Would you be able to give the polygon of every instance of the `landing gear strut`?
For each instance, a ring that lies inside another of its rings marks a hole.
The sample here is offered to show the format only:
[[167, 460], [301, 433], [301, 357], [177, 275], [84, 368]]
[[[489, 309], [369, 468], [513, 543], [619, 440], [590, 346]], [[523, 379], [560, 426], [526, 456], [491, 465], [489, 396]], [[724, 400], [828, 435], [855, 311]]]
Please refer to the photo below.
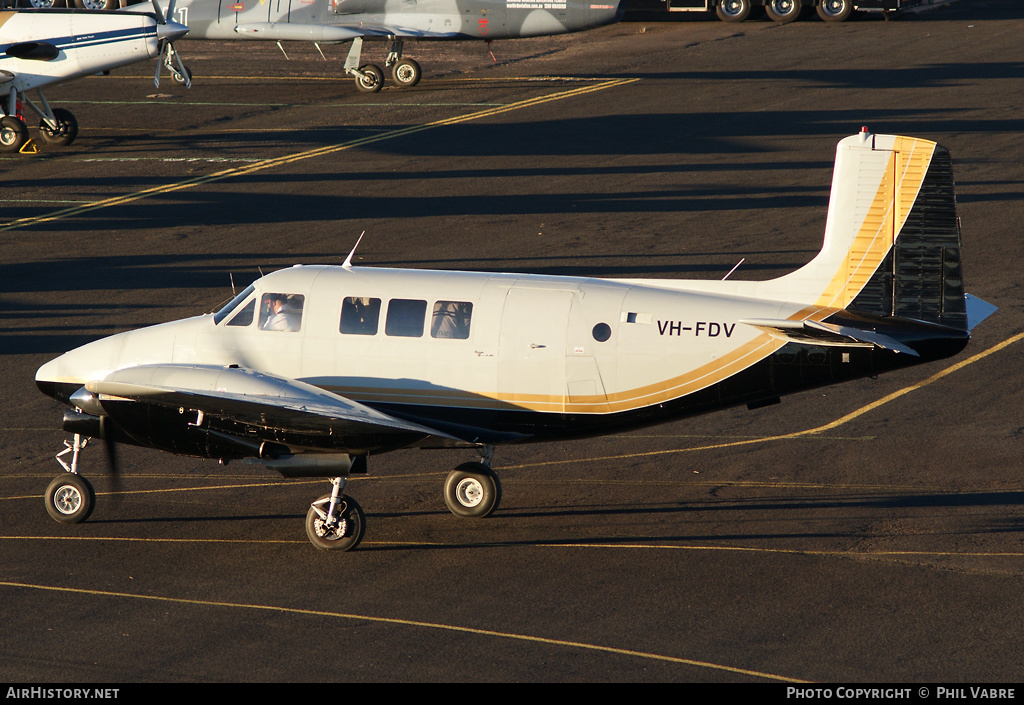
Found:
[[0, 150], [10, 152], [22, 151], [30, 141], [27, 125], [20, 111], [22, 106], [27, 106], [40, 116], [40, 137], [49, 145], [62, 147], [69, 145], [76, 139], [78, 132], [78, 123], [72, 112], [62, 109], [51, 110], [42, 90], [37, 90], [39, 104], [29, 99], [27, 95], [12, 87], [9, 96], [0, 100], [0, 112], [3, 116], [0, 120]]
[[[83, 439], [80, 434], [75, 434], [72, 442], [65, 441], [65, 449], [55, 456], [67, 473], [54, 479], [47, 488], [45, 499], [46, 510], [51, 517], [60, 523], [79, 523], [85, 521], [91, 514], [95, 505], [95, 492], [90, 482], [77, 474], [79, 453], [88, 443], [89, 438]], [[72, 453], [70, 465], [62, 456]]]
[[[384, 81], [384, 71], [375, 64], [360, 65], [361, 58], [362, 38], [358, 37], [354, 39], [344, 65], [345, 72], [354, 77], [357, 89], [362, 92], [375, 93], [382, 89]], [[391, 77], [398, 88], [407, 88], [417, 85], [422, 75], [421, 67], [417, 62], [411, 59], [402, 58], [403, 40], [392, 37], [392, 42], [385, 61], [385, 69], [391, 69]]]
[[356, 547], [362, 539], [365, 527], [365, 520], [361, 507], [352, 498], [340, 493], [345, 483], [345, 477], [337, 477], [332, 480], [332, 493], [324, 496], [313, 502], [308, 511], [305, 525], [308, 538], [318, 549], [347, 551]]

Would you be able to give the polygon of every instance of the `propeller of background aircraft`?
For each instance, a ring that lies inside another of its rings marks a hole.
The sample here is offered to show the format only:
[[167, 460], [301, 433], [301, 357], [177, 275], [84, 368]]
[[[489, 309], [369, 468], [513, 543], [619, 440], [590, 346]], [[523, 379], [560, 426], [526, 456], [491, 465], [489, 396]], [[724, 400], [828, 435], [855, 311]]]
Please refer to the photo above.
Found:
[[154, 77], [154, 86], [159, 87], [161, 71], [165, 64], [171, 72], [172, 77], [176, 82], [181, 83], [190, 89], [191, 77], [191, 71], [185, 67], [173, 46], [173, 41], [188, 32], [182, 32], [176, 23], [167, 24], [167, 18], [173, 18], [175, 0], [170, 0], [165, 16], [157, 0], [151, 0], [152, 5], [157, 19], [157, 35], [159, 39], [159, 56]]

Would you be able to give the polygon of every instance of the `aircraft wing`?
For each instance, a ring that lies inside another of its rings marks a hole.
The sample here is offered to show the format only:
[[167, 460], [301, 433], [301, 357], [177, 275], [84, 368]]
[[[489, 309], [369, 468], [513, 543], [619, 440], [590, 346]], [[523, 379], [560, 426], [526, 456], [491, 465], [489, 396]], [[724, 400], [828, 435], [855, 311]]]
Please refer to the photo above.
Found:
[[455, 37], [459, 32], [438, 32], [392, 25], [355, 24], [345, 25], [300, 24], [289, 22], [268, 22], [264, 23], [243, 23], [235, 26], [235, 32], [244, 37], [255, 39], [286, 41], [341, 42], [347, 41], [357, 38], [388, 38], [417, 39]]
[[297, 432], [325, 432], [337, 435], [369, 435], [380, 437], [408, 438], [410, 444], [428, 436], [453, 441], [461, 440], [435, 429], [405, 421], [306, 383], [245, 368], [201, 365], [158, 364], [136, 366], [115, 371], [102, 380], [89, 382], [85, 386], [88, 391], [99, 395], [101, 405], [107, 400], [128, 400], [199, 411], [206, 415], [259, 426]]
[[803, 343], [817, 343], [827, 345], [871, 345], [920, 358], [919, 352], [890, 336], [877, 332], [854, 327], [807, 320], [769, 319], [743, 319], [738, 322], [759, 328], [781, 338]]

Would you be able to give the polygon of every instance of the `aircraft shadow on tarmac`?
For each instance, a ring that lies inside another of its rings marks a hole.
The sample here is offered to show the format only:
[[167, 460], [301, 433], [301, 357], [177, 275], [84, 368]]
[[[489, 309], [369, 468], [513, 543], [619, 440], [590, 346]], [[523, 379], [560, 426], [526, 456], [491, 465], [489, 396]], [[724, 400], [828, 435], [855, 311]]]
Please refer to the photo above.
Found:
[[[617, 516], [669, 515], [674, 514], [763, 511], [791, 513], [796, 510], [867, 509], [971, 508], [1005, 506], [1012, 509], [1024, 505], [1024, 491], [929, 493], [864, 497], [838, 498], [833, 495], [819, 498], [770, 500], [761, 498], [748, 502], [690, 502], [680, 505], [629, 504], [620, 507], [588, 506], [517, 509], [507, 507], [493, 517], [513, 521], [529, 518], [580, 518]], [[557, 525], [532, 528], [547, 535], [541, 538], [507, 541], [495, 538], [493, 529], [486, 540], [420, 544], [414, 539], [402, 544], [374, 546], [371, 538], [359, 551], [456, 549], [547, 544], [619, 544], [643, 542], [816, 538], [862, 538], [861, 527], [852, 527], [849, 532], [819, 532], [700, 534], [639, 534], [635, 536], [579, 536], [577, 532], [566, 538], [548, 538], [559, 533]], [[91, 519], [90, 525], [108, 525], [237, 523], [256, 521], [283, 521], [287, 537], [294, 533], [292, 522], [305, 516], [290, 512], [222, 516], [155, 517]], [[474, 535], [472, 522], [453, 518], [442, 506], [435, 511], [366, 512], [367, 517], [382, 518], [439, 517], [450, 523], [453, 535]], [[1015, 517], [986, 527], [959, 531], [959, 533], [1024, 533], [1024, 519]], [[123, 500], [115, 497], [111, 503], [112, 508]], [[465, 532], [458, 531], [458, 527], [465, 527]], [[522, 535], [522, 527], [516, 533]]]

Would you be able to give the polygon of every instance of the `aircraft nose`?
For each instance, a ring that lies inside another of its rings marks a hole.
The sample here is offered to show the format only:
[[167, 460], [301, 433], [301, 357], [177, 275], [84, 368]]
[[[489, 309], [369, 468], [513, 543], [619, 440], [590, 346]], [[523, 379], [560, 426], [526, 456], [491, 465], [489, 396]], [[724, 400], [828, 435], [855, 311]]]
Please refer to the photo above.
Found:
[[167, 21], [166, 23], [157, 25], [157, 37], [162, 40], [173, 41], [183, 36], [189, 32], [189, 27], [173, 21]]

